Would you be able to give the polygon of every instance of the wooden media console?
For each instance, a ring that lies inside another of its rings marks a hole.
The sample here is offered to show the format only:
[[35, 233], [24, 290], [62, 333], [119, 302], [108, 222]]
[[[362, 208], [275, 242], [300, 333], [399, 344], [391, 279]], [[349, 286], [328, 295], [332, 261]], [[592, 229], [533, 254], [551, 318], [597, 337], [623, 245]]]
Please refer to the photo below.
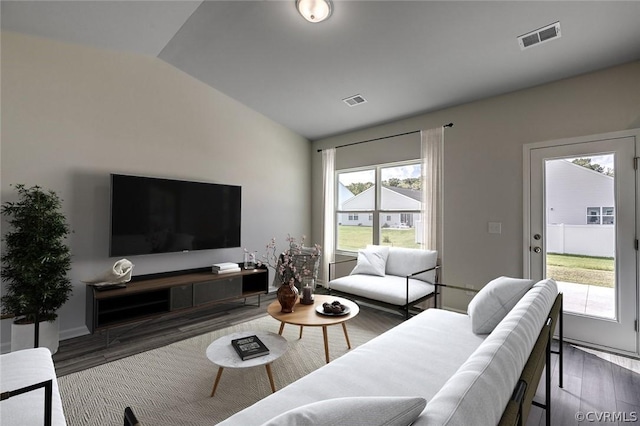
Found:
[[103, 290], [95, 286], [86, 286], [86, 324], [91, 333], [130, 322], [162, 316], [171, 313], [187, 312], [225, 302], [257, 296], [259, 305], [261, 294], [268, 294], [268, 270], [263, 266], [255, 269], [223, 274], [213, 274], [210, 268], [205, 268], [146, 275], [135, 277], [123, 288]]

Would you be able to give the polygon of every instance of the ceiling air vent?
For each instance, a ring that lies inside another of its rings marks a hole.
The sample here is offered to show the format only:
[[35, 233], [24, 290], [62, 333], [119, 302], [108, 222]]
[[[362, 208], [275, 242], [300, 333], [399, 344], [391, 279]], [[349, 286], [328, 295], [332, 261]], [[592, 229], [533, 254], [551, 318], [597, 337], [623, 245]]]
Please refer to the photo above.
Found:
[[362, 104], [368, 102], [362, 96], [358, 94], [344, 99], [342, 101], [346, 103], [347, 105], [351, 107]]
[[526, 34], [522, 35], [518, 37], [518, 43], [522, 51], [530, 47], [555, 39], [561, 37], [560, 25], [559, 21], [554, 23], [546, 26]]

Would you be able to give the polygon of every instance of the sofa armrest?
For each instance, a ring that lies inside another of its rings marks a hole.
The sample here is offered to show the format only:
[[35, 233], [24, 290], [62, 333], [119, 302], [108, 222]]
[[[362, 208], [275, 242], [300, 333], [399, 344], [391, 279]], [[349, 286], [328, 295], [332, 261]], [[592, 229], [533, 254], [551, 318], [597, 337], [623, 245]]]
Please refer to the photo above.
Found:
[[471, 288], [456, 286], [440, 283], [433, 283], [435, 286], [440, 287], [444, 287], [459, 290], [472, 292], [477, 293], [481, 290], [479, 290]]
[[327, 280], [327, 286], [331, 279], [331, 266], [334, 265], [350, 262], [357, 262], [357, 258], [354, 257], [354, 258], [337, 261], [329, 262], [329, 276]]
[[345, 259], [338, 261], [329, 262], [330, 265], [332, 265], [336, 264], [349, 262], [353, 261], [357, 261], [357, 257], [356, 259], [355, 257], [350, 259]]
[[449, 288], [457, 290], [466, 291], [477, 293], [481, 290], [476, 289], [457, 286], [450, 285], [436, 282], [437, 283], [432, 283], [436, 286], [435, 293], [435, 306], [437, 309], [438, 305], [438, 296], [440, 289], [440, 288], [444, 287], [445, 288]]
[[[53, 381], [54, 380], [50, 379], [45, 381], [14, 390], [3, 392], [0, 395], [0, 401], [3, 401], [12, 397], [33, 391], [44, 387], [45, 394], [44, 415], [44, 426], [51, 426], [52, 422], [52, 403]], [[25, 409], [29, 409], [27, 406]]]
[[[419, 271], [415, 272], [405, 276], [406, 280], [406, 305], [405, 303], [406, 309], [405, 318], [408, 319], [409, 317], [409, 281], [412, 277], [428, 272], [432, 271], [436, 271], [435, 274], [435, 279], [433, 283], [425, 279], [424, 281], [432, 285], [436, 285], [438, 278], [438, 272], [441, 267], [437, 264], [436, 266]], [[437, 295], [437, 287], [434, 293]], [[437, 301], [437, 297], [435, 300]]]
[[436, 266], [423, 270], [411, 273], [405, 277], [408, 279], [414, 276], [431, 271], [436, 271], [436, 283], [432, 283], [428, 281], [431, 285], [432, 284], [436, 285], [437, 282], [438, 272], [441, 267], [440, 265], [436, 265]]

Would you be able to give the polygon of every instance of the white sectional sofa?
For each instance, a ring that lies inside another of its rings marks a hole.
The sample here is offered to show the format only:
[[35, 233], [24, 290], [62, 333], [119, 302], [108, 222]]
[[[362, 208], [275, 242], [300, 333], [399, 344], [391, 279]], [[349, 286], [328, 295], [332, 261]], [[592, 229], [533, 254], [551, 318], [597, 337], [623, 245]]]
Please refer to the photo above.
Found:
[[[59, 426], [66, 425], [53, 362], [51, 352], [46, 348], [27, 349], [0, 355], [0, 390], [2, 394], [2, 402], [0, 402], [0, 425], [16, 425], [24, 426], [49, 424]], [[50, 389], [50, 402], [45, 402]], [[36, 389], [29, 390], [29, 386]], [[51, 420], [47, 424], [47, 418]], [[50, 403], [50, 407], [45, 405]]]
[[[562, 298], [553, 279], [537, 282], [501, 277], [488, 284], [476, 295], [467, 315], [439, 309], [429, 309], [236, 414], [220, 424], [225, 426], [342, 424], [399, 425], [476, 425], [516, 424], [519, 417], [526, 419], [545, 361], [549, 359], [550, 341]], [[517, 387], [520, 391], [517, 400], [512, 398]]]
[[409, 308], [436, 295], [435, 286], [438, 276], [437, 251], [372, 245], [368, 245], [366, 249], [358, 251], [357, 263], [349, 275], [329, 280], [328, 287], [331, 294], [338, 294], [366, 301], [398, 308], [409, 318]]

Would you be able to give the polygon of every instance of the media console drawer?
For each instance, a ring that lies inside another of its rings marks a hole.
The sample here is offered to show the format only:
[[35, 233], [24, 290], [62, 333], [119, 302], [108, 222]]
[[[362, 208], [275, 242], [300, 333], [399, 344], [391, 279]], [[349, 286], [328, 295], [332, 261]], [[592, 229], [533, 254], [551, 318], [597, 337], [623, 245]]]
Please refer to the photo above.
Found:
[[218, 279], [213, 281], [194, 283], [193, 286], [193, 300], [194, 306], [196, 306], [210, 302], [220, 300], [242, 297], [242, 277], [233, 277], [226, 279]]
[[193, 306], [193, 284], [186, 284], [188, 285], [176, 286], [170, 288], [170, 310], [172, 311], [180, 309], [189, 308]]

